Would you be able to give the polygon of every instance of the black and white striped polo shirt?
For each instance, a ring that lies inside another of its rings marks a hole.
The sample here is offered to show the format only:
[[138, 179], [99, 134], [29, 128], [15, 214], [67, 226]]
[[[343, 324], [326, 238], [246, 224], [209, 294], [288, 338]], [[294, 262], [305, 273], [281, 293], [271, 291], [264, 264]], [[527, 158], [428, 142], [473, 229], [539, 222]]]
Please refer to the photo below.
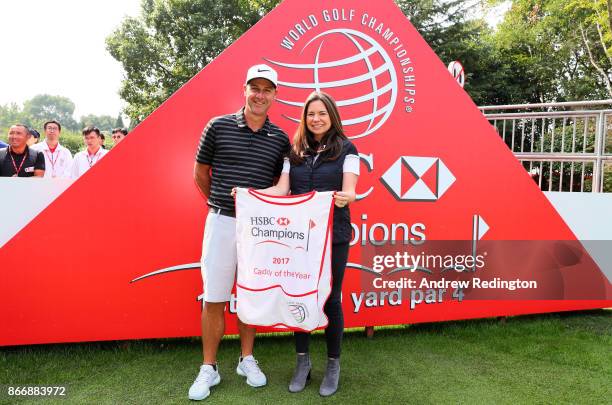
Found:
[[213, 118], [207, 125], [202, 134], [196, 158], [197, 163], [212, 165], [212, 179], [210, 196], [208, 200], [208, 206], [234, 211], [234, 200], [231, 194], [232, 187], [243, 187], [259, 189], [270, 187], [273, 183], [274, 178], [279, 176], [281, 172], [284, 158], [289, 153], [290, 145], [287, 135], [277, 126], [273, 124], [267, 118], [263, 127], [255, 133], [247, 126], [243, 108], [236, 113]]

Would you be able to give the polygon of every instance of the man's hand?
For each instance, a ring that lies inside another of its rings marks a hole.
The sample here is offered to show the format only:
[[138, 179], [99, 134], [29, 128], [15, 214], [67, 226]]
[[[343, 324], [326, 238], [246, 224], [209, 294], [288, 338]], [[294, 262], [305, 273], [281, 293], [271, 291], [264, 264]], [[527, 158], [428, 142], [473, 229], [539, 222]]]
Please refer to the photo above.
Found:
[[194, 168], [194, 178], [195, 182], [199, 189], [202, 194], [208, 199], [210, 194], [211, 178], [210, 172], [211, 166], [209, 165], [198, 163], [196, 161]]

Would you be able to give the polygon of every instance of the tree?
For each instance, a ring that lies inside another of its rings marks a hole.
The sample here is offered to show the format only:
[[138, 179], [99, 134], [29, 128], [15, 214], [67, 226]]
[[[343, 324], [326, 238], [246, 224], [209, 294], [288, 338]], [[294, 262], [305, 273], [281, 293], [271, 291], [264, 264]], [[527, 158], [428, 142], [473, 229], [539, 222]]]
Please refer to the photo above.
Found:
[[[107, 48], [113, 57], [122, 63], [126, 76], [119, 94], [128, 104], [125, 111], [132, 120], [132, 125], [142, 120], [228, 46], [277, 4], [280, 0], [227, 0], [222, 2], [215, 0], [143, 0], [142, 15], [137, 18], [126, 18], [122, 24], [107, 40]], [[501, 62], [501, 56], [493, 44], [493, 33], [482, 18], [473, 19], [469, 16], [485, 0], [395, 0], [400, 7], [445, 63], [460, 59], [468, 73], [466, 89], [477, 103], [492, 103], [509, 101], [511, 97], [504, 84], [513, 71]]]
[[112, 117], [108, 115], [99, 115], [89, 114], [81, 117], [79, 124], [81, 129], [87, 126], [96, 126], [102, 131], [110, 132], [114, 127], [116, 120]]
[[445, 64], [458, 59], [464, 66], [466, 73], [466, 80], [465, 89], [470, 95], [476, 104], [501, 104], [509, 102], [512, 98], [513, 87], [507, 85], [512, 79], [514, 73], [504, 61], [504, 57], [496, 46], [493, 31], [482, 17], [473, 18], [487, 8], [487, 2], [478, 0], [396, 0], [396, 2], [415, 27]]
[[125, 111], [134, 123], [140, 122], [183, 84], [198, 72], [277, 4], [280, 0], [142, 0], [142, 14], [137, 18], [127, 17], [118, 29], [107, 38], [107, 48], [111, 55], [123, 65], [126, 77], [120, 90], [120, 95], [128, 104]]
[[115, 121], [114, 128], [123, 128], [125, 127], [122, 116], [120, 113], [117, 117], [117, 118]]
[[7, 128], [16, 123], [21, 123], [28, 124], [24, 118], [21, 108], [15, 103], [11, 103], [4, 105], [0, 105], [0, 128], [2, 129]]
[[513, 102], [539, 102], [593, 99], [612, 97], [609, 84], [609, 76], [612, 69], [612, 62], [606, 53], [609, 49], [604, 45], [610, 42], [610, 23], [604, 6], [605, 0], [513, 0], [511, 8], [498, 28], [494, 38], [495, 45], [513, 73], [511, 79]]
[[44, 94], [35, 96], [31, 99], [24, 102], [23, 115], [26, 124], [39, 128], [41, 127], [45, 121], [54, 119], [60, 122], [62, 126], [72, 130], [77, 130], [77, 124], [73, 117], [75, 105], [71, 100], [65, 97]]
[[599, 79], [605, 86], [609, 97], [612, 98], [612, 85], [610, 77], [612, 72], [612, 0], [594, 0], [590, 1], [580, 0], [572, 0], [564, 7], [564, 11], [573, 17], [574, 22], [579, 21], [577, 28], [574, 23], [574, 35], [576, 35], [576, 28], [580, 34], [580, 38], [590, 64], [595, 70]]

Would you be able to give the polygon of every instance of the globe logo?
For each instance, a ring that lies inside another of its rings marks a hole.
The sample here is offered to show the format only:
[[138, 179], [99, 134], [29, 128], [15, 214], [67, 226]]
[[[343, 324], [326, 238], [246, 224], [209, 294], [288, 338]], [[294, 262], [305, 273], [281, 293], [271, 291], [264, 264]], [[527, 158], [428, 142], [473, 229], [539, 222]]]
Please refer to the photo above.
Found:
[[290, 311], [297, 323], [303, 323], [307, 316], [307, 314], [306, 309], [304, 305], [299, 303], [288, 303]]
[[300, 53], [299, 58], [304, 59], [309, 63], [287, 63], [263, 58], [278, 69], [279, 77], [279, 98], [276, 100], [284, 106], [283, 117], [298, 124], [305, 98], [313, 91], [324, 91], [330, 94], [336, 101], [347, 137], [354, 139], [364, 137], [375, 132], [387, 121], [393, 110], [397, 97], [397, 75], [389, 55], [377, 41], [362, 32], [351, 29], [332, 29], [319, 34], [306, 43]]

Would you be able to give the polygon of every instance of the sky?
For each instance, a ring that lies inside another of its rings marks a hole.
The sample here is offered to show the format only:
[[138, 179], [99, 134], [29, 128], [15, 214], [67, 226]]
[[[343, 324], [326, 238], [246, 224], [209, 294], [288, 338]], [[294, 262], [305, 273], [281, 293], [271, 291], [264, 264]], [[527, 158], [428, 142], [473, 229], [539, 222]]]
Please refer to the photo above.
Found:
[[[88, 114], [117, 116], [124, 105], [118, 94], [123, 75], [121, 65], [106, 51], [105, 38], [115, 30], [126, 16], [136, 16], [140, 14], [140, 0], [0, 0], [0, 54], [3, 58], [0, 68], [0, 104], [15, 102], [20, 104], [38, 94], [48, 94], [68, 97], [76, 104], [75, 119]], [[493, 25], [501, 20], [505, 8], [501, 7], [486, 18]]]
[[117, 28], [125, 16], [137, 16], [140, 12], [140, 0], [1, 0], [0, 5], [0, 53], [2, 60], [0, 67], [0, 104], [15, 102], [20, 104], [38, 94], [48, 94], [69, 97], [76, 105], [75, 116], [77, 120], [83, 115], [92, 114], [117, 116], [124, 105], [118, 94], [123, 75], [121, 65], [106, 51], [105, 38]]

